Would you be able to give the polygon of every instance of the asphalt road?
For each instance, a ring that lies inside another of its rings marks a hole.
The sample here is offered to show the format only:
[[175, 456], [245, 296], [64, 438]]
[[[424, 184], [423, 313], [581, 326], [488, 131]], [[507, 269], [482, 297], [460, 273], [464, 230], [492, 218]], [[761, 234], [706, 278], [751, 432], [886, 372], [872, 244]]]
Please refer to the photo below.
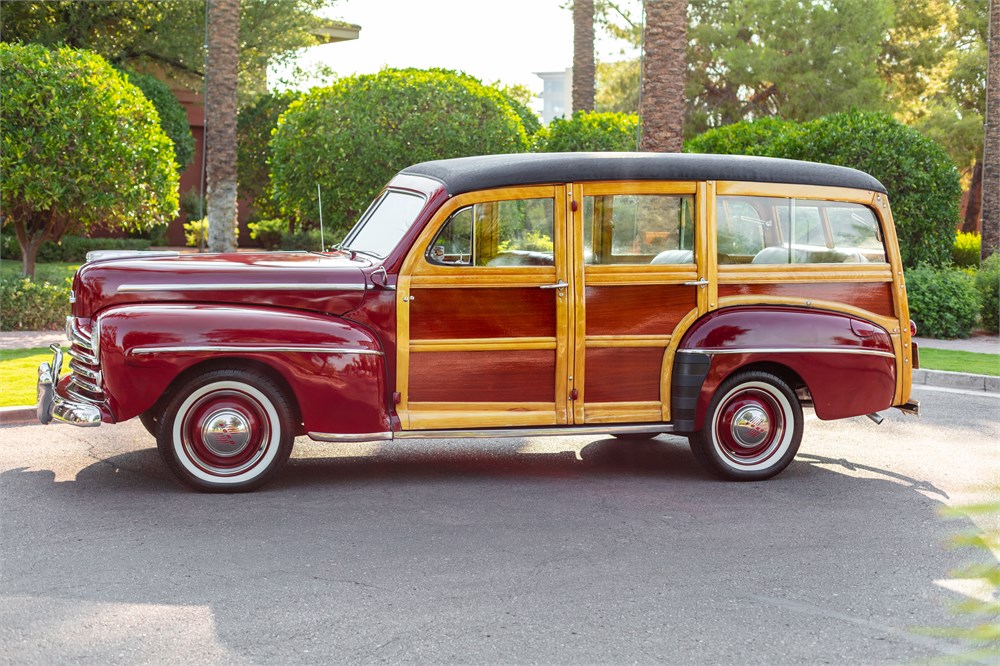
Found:
[[782, 475], [766, 483], [736, 484], [710, 480], [696, 465], [683, 440], [671, 436], [640, 443], [593, 437], [327, 446], [302, 440], [278, 481], [251, 495], [201, 495], [175, 484], [139, 423], [85, 430], [62, 426], [5, 428], [0, 437], [0, 663], [550, 663], [859, 664], [914, 663], [963, 651], [962, 643], [926, 634], [921, 629], [967, 625], [951, 606], [983, 592], [974, 581], [952, 578], [957, 566], [990, 560], [987, 553], [948, 547], [952, 534], [997, 526], [997, 516], [943, 518], [939, 510], [995, 497], [1000, 483], [1000, 395], [920, 389], [924, 414], [917, 420], [892, 411], [880, 427], [863, 418], [829, 423], [809, 420], [799, 457]]

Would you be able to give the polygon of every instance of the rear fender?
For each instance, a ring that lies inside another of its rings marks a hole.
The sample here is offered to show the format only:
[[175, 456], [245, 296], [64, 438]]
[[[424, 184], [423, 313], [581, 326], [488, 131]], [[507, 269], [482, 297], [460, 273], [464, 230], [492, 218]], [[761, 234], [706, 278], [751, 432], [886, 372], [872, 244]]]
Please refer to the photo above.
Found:
[[754, 366], [778, 372], [794, 385], [799, 381], [810, 391], [817, 417], [825, 420], [864, 415], [892, 406], [896, 383], [896, 360], [892, 341], [888, 331], [876, 324], [858, 317], [836, 312], [789, 307], [742, 306], [719, 310], [700, 319], [690, 327], [679, 344], [674, 371], [680, 366], [691, 366], [695, 359], [709, 359], [704, 377], [688, 427], [700, 430], [710, 401], [721, 383], [734, 372]]
[[378, 340], [367, 330], [339, 317], [265, 308], [230, 307], [203, 305], [143, 305], [114, 307], [100, 314], [100, 357], [108, 406], [118, 422], [129, 419], [153, 407], [172, 387], [177, 379], [198, 372], [200, 366], [264, 366], [287, 386], [298, 407], [305, 431], [349, 433], [389, 431], [384, 356]]

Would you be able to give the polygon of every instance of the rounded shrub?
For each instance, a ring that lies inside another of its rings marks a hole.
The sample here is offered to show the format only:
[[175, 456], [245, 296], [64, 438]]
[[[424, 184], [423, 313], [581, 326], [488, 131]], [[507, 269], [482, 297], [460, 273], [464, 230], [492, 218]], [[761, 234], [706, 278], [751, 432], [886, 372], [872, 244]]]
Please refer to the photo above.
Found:
[[155, 107], [159, 118], [160, 127], [174, 144], [174, 156], [178, 172], [183, 172], [190, 164], [194, 155], [194, 140], [185, 109], [167, 85], [152, 76], [128, 70], [120, 70], [127, 80], [141, 90], [143, 94]]
[[270, 144], [272, 151], [271, 179], [276, 197], [283, 210], [308, 225], [318, 221], [317, 184], [321, 185], [324, 220], [331, 239], [341, 238], [382, 187], [399, 170], [411, 164], [436, 159], [483, 154], [523, 152], [527, 149], [527, 135], [517, 114], [500, 92], [468, 76], [443, 70], [385, 69], [378, 73], [345, 78], [328, 87], [315, 89], [290, 105], [281, 117]]
[[744, 121], [709, 130], [686, 142], [685, 152], [719, 154], [773, 156], [775, 143], [798, 130], [799, 124], [773, 117], [763, 117], [752, 121]]
[[947, 339], [968, 337], [979, 316], [979, 299], [972, 277], [963, 271], [952, 268], [942, 268], [923, 265], [905, 272], [910, 316], [916, 324], [919, 335], [932, 338]]
[[62, 285], [40, 282], [18, 277], [0, 279], [0, 331], [35, 330], [60, 330], [65, 324], [65, 319], [69, 312], [69, 298], [71, 290], [71, 279], [67, 279]]
[[575, 112], [571, 119], [555, 118], [546, 128], [542, 128], [535, 136], [535, 151], [540, 152], [574, 152], [579, 151], [614, 152], [637, 151], [638, 117], [634, 114], [603, 112]]
[[993, 254], [983, 262], [975, 277], [975, 284], [980, 300], [980, 317], [982, 326], [988, 331], [995, 334], [1000, 332], [1000, 254]]
[[917, 131], [882, 113], [853, 111], [828, 115], [803, 124], [798, 132], [785, 133], [769, 153], [776, 156], [852, 167], [868, 173], [882, 182], [888, 192], [898, 236], [902, 261], [908, 267], [924, 264], [943, 266], [949, 262], [959, 215], [961, 188], [958, 170], [941, 146]]
[[264, 219], [277, 217], [279, 210], [274, 201], [270, 179], [270, 167], [271, 157], [270, 140], [277, 126], [279, 117], [286, 111], [290, 104], [301, 96], [300, 92], [289, 91], [266, 94], [257, 99], [254, 103], [239, 110], [237, 120], [237, 172], [240, 201], [249, 202], [253, 209], [253, 217]]

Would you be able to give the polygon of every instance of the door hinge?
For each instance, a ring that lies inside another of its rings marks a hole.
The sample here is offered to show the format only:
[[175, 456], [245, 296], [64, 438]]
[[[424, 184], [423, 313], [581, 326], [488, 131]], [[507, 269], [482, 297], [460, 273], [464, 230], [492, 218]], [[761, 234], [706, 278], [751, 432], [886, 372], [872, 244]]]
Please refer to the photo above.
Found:
[[570, 399], [573, 400], [577, 400], [579, 396], [578, 391], [576, 388], [572, 388], [570, 392]]
[[578, 209], [578, 203], [576, 200], [572, 200], [571, 203], [571, 211], [576, 212]]
[[393, 392], [392, 396], [394, 404], [400, 404], [401, 402], [401, 393], [399, 392]]

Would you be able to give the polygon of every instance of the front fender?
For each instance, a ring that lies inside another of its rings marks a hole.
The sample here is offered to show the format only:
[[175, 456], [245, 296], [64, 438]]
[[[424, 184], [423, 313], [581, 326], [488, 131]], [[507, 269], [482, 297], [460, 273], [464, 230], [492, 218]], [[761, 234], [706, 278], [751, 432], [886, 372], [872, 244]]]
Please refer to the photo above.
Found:
[[777, 369], [788, 376], [796, 376], [809, 389], [817, 417], [825, 420], [864, 415], [892, 406], [896, 383], [896, 359], [891, 336], [882, 327], [858, 317], [835, 312], [789, 307], [761, 306], [742, 306], [718, 310], [695, 322], [680, 341], [674, 369], [681, 360], [709, 357], [709, 364], [704, 373], [693, 416], [695, 428], [700, 428], [709, 403], [721, 383], [731, 374], [749, 366]]
[[233, 366], [263, 364], [287, 385], [299, 409], [304, 431], [352, 433], [389, 431], [384, 356], [378, 340], [366, 329], [334, 316], [278, 309], [203, 305], [141, 305], [111, 308], [100, 314], [100, 358], [108, 404], [117, 421], [127, 420], [153, 407], [182, 373], [193, 372], [202, 364]]

